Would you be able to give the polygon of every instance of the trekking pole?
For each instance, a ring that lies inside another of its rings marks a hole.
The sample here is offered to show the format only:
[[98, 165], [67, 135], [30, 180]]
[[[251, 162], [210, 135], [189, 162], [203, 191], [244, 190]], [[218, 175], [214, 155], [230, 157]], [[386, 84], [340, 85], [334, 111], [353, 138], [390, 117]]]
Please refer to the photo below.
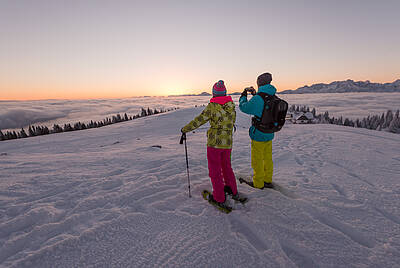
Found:
[[187, 151], [186, 134], [184, 133], [183, 132], [180, 140], [180, 144], [183, 144], [183, 140], [185, 144], [186, 166], [187, 168], [187, 170], [188, 186], [189, 196], [191, 199], [190, 183], [189, 173], [188, 156]]

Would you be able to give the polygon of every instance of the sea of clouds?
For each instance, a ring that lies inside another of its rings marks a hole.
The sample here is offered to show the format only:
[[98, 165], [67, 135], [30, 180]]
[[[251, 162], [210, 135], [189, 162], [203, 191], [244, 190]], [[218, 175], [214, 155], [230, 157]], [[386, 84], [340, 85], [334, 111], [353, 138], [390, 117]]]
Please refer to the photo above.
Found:
[[[207, 96], [176, 96], [172, 97], [141, 97], [118, 99], [70, 100], [49, 100], [27, 101], [0, 101], [0, 130], [20, 129], [29, 125], [46, 125], [51, 127], [55, 123], [60, 124], [80, 122], [90, 122], [90, 120], [99, 121], [107, 117], [120, 113], [126, 113], [129, 115], [134, 115], [140, 112], [141, 108], [161, 109], [176, 108], [174, 107], [184, 108], [207, 104], [210, 98]], [[400, 109], [400, 93], [329, 93], [325, 94], [281, 94], [280, 97], [284, 99], [291, 105], [306, 105], [312, 108], [316, 108], [318, 114], [328, 110], [331, 116], [341, 116], [355, 119], [385, 112], [389, 109], [394, 110]], [[240, 95], [234, 95], [233, 98], [237, 105]]]

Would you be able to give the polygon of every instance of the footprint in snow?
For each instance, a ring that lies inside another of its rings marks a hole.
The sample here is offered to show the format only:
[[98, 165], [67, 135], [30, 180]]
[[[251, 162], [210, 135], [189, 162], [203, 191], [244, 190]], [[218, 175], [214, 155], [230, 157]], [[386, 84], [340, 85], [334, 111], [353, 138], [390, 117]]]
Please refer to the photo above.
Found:
[[150, 147], [154, 148], [158, 148], [161, 149], [163, 147], [160, 145], [154, 145]]

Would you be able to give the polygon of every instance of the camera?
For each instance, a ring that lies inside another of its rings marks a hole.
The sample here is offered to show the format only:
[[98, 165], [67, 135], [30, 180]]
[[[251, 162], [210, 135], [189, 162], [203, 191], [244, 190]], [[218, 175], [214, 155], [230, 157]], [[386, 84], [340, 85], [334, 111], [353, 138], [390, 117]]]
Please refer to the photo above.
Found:
[[247, 87], [246, 90], [248, 92], [252, 94], [252, 95], [256, 95], [256, 90], [251, 86], [252, 87]]

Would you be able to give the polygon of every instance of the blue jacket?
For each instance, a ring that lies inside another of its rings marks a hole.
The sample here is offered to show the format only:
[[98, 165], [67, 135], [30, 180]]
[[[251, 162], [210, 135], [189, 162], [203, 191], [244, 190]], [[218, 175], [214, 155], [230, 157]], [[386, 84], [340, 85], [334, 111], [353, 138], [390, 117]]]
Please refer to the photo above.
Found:
[[[261, 118], [264, 105], [264, 101], [262, 97], [258, 95], [255, 95], [248, 101], [246, 96], [242, 96], [239, 100], [239, 109], [243, 112], [247, 114], [254, 115]], [[271, 141], [274, 137], [274, 133], [264, 133], [258, 130], [252, 125], [249, 130], [249, 134], [251, 139], [257, 141]], [[267, 84], [258, 88], [258, 92], [262, 92], [272, 96], [276, 93], [276, 89], [273, 85]]]

